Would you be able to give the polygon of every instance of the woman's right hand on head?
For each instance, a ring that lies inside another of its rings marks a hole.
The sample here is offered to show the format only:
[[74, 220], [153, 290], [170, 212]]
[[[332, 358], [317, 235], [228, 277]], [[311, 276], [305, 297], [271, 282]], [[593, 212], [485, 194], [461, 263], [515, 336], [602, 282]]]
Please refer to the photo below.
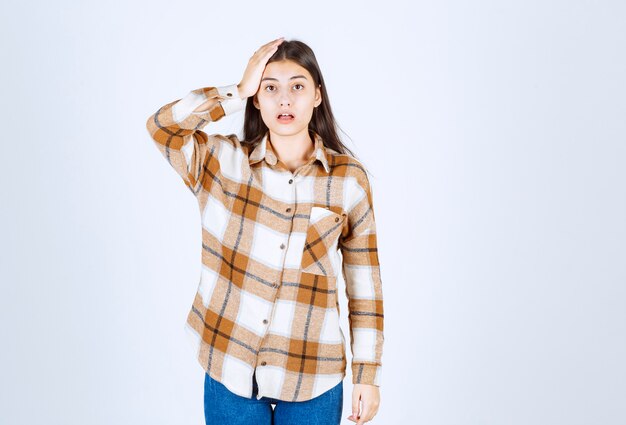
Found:
[[284, 41], [284, 37], [281, 37], [262, 46], [254, 53], [250, 59], [241, 81], [237, 86], [241, 98], [246, 98], [254, 95], [257, 91], [259, 87], [261, 78], [268, 60], [276, 51], [279, 45]]

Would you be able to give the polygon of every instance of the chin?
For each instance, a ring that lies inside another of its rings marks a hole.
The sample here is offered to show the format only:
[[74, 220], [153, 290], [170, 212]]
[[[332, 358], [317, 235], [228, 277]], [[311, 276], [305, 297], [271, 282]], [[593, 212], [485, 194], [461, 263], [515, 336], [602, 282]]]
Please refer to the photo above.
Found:
[[309, 127], [301, 127], [297, 128], [292, 126], [286, 126], [282, 125], [284, 126], [267, 126], [272, 133], [282, 136], [291, 136], [299, 133], [308, 128]]

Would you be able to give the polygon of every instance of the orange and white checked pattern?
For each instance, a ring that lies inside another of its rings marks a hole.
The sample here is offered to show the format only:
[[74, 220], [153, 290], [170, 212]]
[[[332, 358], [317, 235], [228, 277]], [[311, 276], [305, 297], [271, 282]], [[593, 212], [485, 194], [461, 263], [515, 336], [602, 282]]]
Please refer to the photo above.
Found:
[[[147, 121], [147, 129], [157, 147], [198, 200], [202, 225], [202, 270], [196, 295], [184, 325], [198, 360], [205, 371], [236, 394], [250, 398], [252, 394], [252, 376], [256, 372], [258, 395], [289, 401], [305, 401], [320, 395], [340, 382], [346, 375], [345, 338], [339, 324], [337, 277], [343, 274], [348, 302], [352, 358], [353, 383], [380, 385], [383, 338], [383, 301], [371, 188], [365, 169], [357, 159], [325, 147], [319, 135], [313, 132], [315, 150], [309, 161], [292, 173], [277, 159], [267, 135], [252, 149], [233, 135], [208, 134], [201, 130], [205, 125], [244, 108], [246, 100], [240, 98], [236, 85], [194, 89], [183, 98], [162, 106]], [[218, 100], [207, 112], [192, 112], [209, 98]]]

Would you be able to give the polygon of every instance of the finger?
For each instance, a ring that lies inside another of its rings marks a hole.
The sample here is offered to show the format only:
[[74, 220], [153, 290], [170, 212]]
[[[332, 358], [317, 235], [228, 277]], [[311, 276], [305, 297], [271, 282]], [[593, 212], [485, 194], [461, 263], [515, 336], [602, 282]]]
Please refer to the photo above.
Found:
[[359, 403], [360, 395], [357, 391], [353, 391], [352, 400], [352, 414], [355, 419], [357, 419], [359, 415]]
[[259, 64], [267, 62], [268, 59], [275, 53], [278, 48], [278, 44], [274, 46], [270, 46], [266, 49], [264, 48], [257, 51], [251, 56], [250, 60], [255, 63]]
[[364, 407], [363, 411], [362, 411], [361, 415], [358, 419], [357, 425], [361, 425], [370, 420], [371, 419], [370, 414], [368, 409], [367, 411], [367, 407]]
[[375, 405], [369, 406], [369, 409], [367, 409], [369, 413], [365, 420], [367, 421], [371, 421], [377, 414], [379, 409], [379, 407], [376, 403]]
[[258, 54], [264, 53], [272, 49], [277, 46], [283, 41], [284, 41], [284, 36], [280, 38], [272, 41], [262, 46], [254, 53], [260, 53]]
[[275, 43], [280, 39], [276, 39], [262, 45], [257, 51], [261, 50], [273, 45]]
[[279, 45], [282, 41], [281, 39], [279, 42], [275, 42], [268, 46], [267, 47], [264, 51], [264, 56], [270, 57], [268, 56], [270, 56], [277, 50]]
[[378, 411], [378, 408], [372, 408], [368, 409], [364, 409], [364, 412], [362, 416], [364, 422], [368, 422], [372, 420], [376, 415]]
[[280, 37], [278, 38], [273, 40], [265, 44], [264, 46], [270, 46], [279, 42], [285, 39], [283, 38], [285, 37]]

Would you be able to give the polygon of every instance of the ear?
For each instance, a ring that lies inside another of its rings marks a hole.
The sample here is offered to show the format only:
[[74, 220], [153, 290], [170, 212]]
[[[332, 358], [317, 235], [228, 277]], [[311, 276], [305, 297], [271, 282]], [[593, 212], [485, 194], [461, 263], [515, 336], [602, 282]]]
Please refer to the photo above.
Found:
[[315, 100], [315, 107], [319, 106], [322, 102], [321, 89], [321, 85], [318, 85], [318, 87], [316, 87]]
[[253, 97], [253, 104], [256, 108], [256, 109], [260, 110], [260, 106], [258, 102], [256, 94]]

